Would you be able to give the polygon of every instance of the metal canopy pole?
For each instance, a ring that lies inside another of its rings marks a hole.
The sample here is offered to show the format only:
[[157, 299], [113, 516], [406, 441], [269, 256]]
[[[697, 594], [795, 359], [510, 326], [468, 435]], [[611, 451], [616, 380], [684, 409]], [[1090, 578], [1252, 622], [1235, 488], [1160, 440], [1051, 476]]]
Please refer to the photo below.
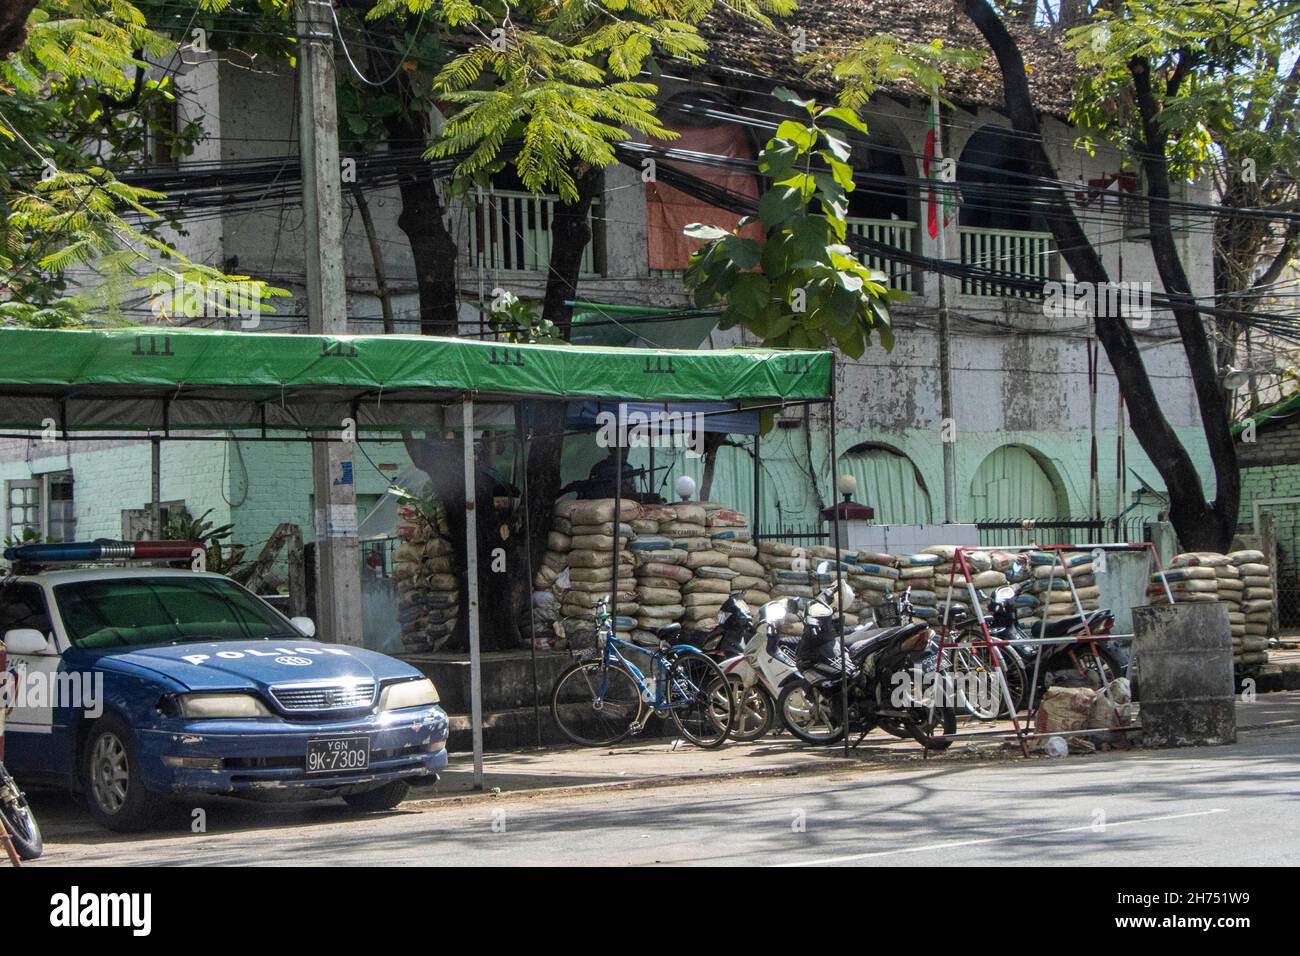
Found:
[[473, 399], [469, 393], [464, 393], [462, 415], [466, 529], [467, 619], [470, 651], [471, 711], [473, 754], [473, 784], [476, 789], [483, 789], [483, 745], [482, 688], [479, 607], [476, 496], [476, 464], [474, 450], [473, 417]]
[[835, 620], [840, 653], [841, 677], [841, 719], [843, 735], [843, 754], [846, 759], [850, 756], [848, 716], [849, 716], [848, 697], [847, 654], [844, 630], [843, 577], [840, 528], [840, 505], [836, 498], [836, 483], [838, 463], [836, 435], [837, 413], [834, 354], [832, 353], [830, 370], [831, 380], [830, 384], [829, 421], [832, 514], [832, 532], [834, 543], [837, 614]]

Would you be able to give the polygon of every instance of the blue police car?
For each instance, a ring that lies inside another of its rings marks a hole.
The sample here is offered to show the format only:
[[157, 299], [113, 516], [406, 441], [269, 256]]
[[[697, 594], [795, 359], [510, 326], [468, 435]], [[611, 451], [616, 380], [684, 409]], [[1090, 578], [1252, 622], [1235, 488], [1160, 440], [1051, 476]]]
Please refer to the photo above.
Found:
[[0, 580], [0, 636], [8, 649], [10, 674], [5, 762], [19, 782], [67, 784], [81, 791], [94, 818], [113, 830], [142, 829], [163, 799], [204, 794], [319, 797], [333, 794], [362, 810], [389, 809], [404, 800], [412, 780], [434, 780], [447, 763], [448, 722], [432, 682], [406, 663], [356, 647], [312, 640], [314, 625], [306, 618], [289, 619], [228, 578], [216, 574], [151, 567], [91, 568], [19, 572]]

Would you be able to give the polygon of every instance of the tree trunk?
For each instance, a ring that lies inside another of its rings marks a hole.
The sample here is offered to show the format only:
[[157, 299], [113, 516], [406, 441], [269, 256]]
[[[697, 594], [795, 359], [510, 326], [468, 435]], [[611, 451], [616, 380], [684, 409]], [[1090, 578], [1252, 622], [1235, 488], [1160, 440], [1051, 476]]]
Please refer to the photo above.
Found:
[[[1136, 413], [1130, 417], [1130, 427], [1165, 483], [1171, 500], [1170, 518], [1185, 548], [1219, 550], [1229, 547], [1236, 517], [1235, 500], [1240, 489], [1232, 478], [1213, 506], [1207, 502], [1197, 468], [1160, 408], [1159, 402], [1129, 326], [1121, 319], [1098, 317], [1095, 322], [1096, 334], [1106, 352], [1127, 403]], [[1014, 129], [1023, 134], [1024, 152], [1034, 175], [1053, 182], [1059, 178], [1043, 150], [1041, 127], [1030, 94], [1024, 63], [1016, 41], [987, 0], [963, 0], [965, 12], [995, 53], [1003, 80], [1006, 106]], [[1099, 289], [1109, 282], [1109, 276], [1097, 252], [1079, 224], [1066, 193], [1058, 186], [1042, 185], [1039, 193], [1047, 207], [1047, 221], [1056, 243], [1078, 281], [1092, 283]], [[1212, 455], [1224, 455], [1220, 442], [1209, 431], [1216, 423], [1203, 420]], [[1224, 473], [1235, 472], [1235, 456]], [[1227, 514], [1226, 503], [1233, 500], [1233, 513]], [[1197, 383], [1198, 403], [1202, 401], [1201, 385]], [[1170, 228], [1167, 213], [1162, 228]]]
[[[583, 254], [592, 237], [589, 216], [592, 204], [600, 189], [602, 177], [600, 169], [586, 169], [577, 176], [578, 200], [570, 204], [557, 205], [552, 225], [552, 244], [542, 317], [554, 323], [566, 342], [572, 337], [572, 307], [564, 303], [575, 298]], [[539, 567], [548, 534], [552, 526], [553, 508], [560, 489], [565, 407], [564, 402], [533, 402], [528, 461], [530, 491], [529, 520], [532, 531], [532, 565]]]
[[[1240, 475], [1226, 404], [1214, 351], [1206, 333], [1205, 322], [1197, 308], [1175, 241], [1169, 204], [1171, 196], [1167, 153], [1167, 135], [1159, 121], [1160, 106], [1152, 89], [1149, 63], [1136, 59], [1130, 63], [1144, 132], [1140, 158], [1148, 185], [1150, 242], [1159, 274], [1178, 327], [1197, 398], [1198, 407], [1215, 474], [1216, 498], [1206, 515], [1203, 494], [1195, 501], [1181, 502], [1171, 498], [1170, 517], [1188, 550], [1227, 550], [1235, 533], [1240, 502]], [[1184, 52], [1184, 59], [1169, 82], [1168, 96], [1176, 96], [1184, 62], [1191, 69], [1190, 54]], [[1180, 521], [1188, 530], [1186, 537], [1175, 512], [1188, 511]]]
[[0, 8], [0, 59], [5, 59], [22, 48], [25, 43], [27, 35], [26, 21], [36, 5], [36, 0], [8, 0]]
[[726, 433], [716, 432], [706, 432], [704, 436], [703, 445], [704, 467], [701, 478], [699, 493], [699, 499], [703, 501], [710, 500], [711, 491], [719, 449], [725, 445], [729, 444]]

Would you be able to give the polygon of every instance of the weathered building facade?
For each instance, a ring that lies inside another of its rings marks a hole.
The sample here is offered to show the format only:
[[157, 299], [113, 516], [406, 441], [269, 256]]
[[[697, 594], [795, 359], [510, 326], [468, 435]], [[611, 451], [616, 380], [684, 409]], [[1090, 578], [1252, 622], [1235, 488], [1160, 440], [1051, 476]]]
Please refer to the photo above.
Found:
[[[834, 427], [843, 470], [858, 476], [858, 497], [887, 522], [943, 521], [943, 441], [955, 443], [957, 521], [1111, 515], [1131, 510], [1142, 483], [1161, 490], [1160, 478], [1127, 432], [1127, 416], [1105, 356], [1090, 336], [1090, 318], [1049, 316], [1043, 302], [994, 283], [948, 279], [954, 415], [945, 423], [939, 402], [939, 277], [883, 260], [877, 263], [910, 298], [894, 310], [897, 346], [838, 361], [838, 417], [833, 424], [819, 413], [784, 416], [762, 442], [762, 525], [809, 523], [836, 494], [826, 481], [829, 428]], [[871, 134], [852, 159], [867, 183], [853, 194], [850, 229], [904, 249], [955, 260], [1004, 272], [1063, 280], [1065, 267], [1033, 202], [1016, 136], [998, 109], [1001, 92], [995, 69], [986, 67], [955, 79], [942, 130], [945, 154], [956, 159], [960, 197], [939, 238], [927, 230], [923, 176], [928, 100], [902, 89], [879, 95], [864, 112]], [[739, 331], [712, 331], [695, 320], [653, 322], [625, 315], [620, 306], [684, 308], [681, 245], [665, 233], [689, 208], [628, 165], [608, 168], [593, 218], [594, 237], [574, 299], [592, 303], [590, 335], [604, 341], [693, 348], [755, 343]], [[77, 537], [120, 535], [148, 496], [148, 443], [66, 444], [37, 437], [0, 444], [0, 478], [6, 482], [7, 535], [28, 525], [56, 534], [56, 514], [72, 513]], [[708, 151], [750, 161], [788, 109], [770, 91], [803, 73], [779, 42], [751, 31], [717, 29], [707, 69], [666, 69], [660, 96], [684, 143], [712, 144]], [[164, 445], [161, 499], [236, 525], [236, 539], [256, 548], [282, 520], [312, 528], [307, 448], [273, 443], [194, 443]], [[502, 179], [489, 190], [449, 202], [448, 226], [461, 251], [455, 263], [464, 335], [485, 334], [484, 307], [497, 289], [539, 299], [544, 285], [553, 197], [529, 196]], [[1124, 158], [1112, 148], [1081, 149], [1066, 121], [1072, 84], [1063, 49], [1029, 45], [1049, 154], [1063, 180], [1080, 182], [1077, 208], [1112, 277], [1159, 287], [1138, 204], [1122, 199]], [[208, 135], [180, 166], [283, 158], [295, 166], [296, 134], [292, 77], [256, 72], [208, 56], [185, 68], [182, 116], [202, 117]], [[294, 293], [257, 325], [264, 330], [305, 329], [303, 218], [294, 201], [273, 201], [194, 217], [180, 243], [190, 258], [261, 277]], [[397, 223], [401, 200], [393, 188], [369, 190], [361, 177], [378, 242], [371, 243], [352, 205], [345, 235], [349, 312], [355, 332], [381, 331], [373, 246], [379, 249], [398, 332], [419, 331], [419, 311], [409, 246]], [[941, 4], [909, 4], [906, 21], [856, 0], [842, 4], [807, 3], [800, 20], [809, 43], [845, 42], [882, 22], [908, 37], [981, 47]], [[1134, 328], [1164, 412], [1199, 462], [1208, 462], [1182, 348], [1168, 316], [1158, 310]], [[362, 512], [410, 462], [400, 443], [365, 446], [354, 468]], [[720, 450], [712, 497], [753, 511], [752, 458], [742, 442]], [[1189, 225], [1178, 238], [1198, 296], [1211, 293], [1211, 236]], [[701, 471], [699, 460], [660, 451], [655, 486], [670, 492], [674, 476]], [[600, 453], [589, 441], [570, 441], [565, 478], [580, 477]], [[1155, 515], [1159, 501], [1148, 495], [1131, 513]], [[1191, 185], [1185, 198], [1208, 203], [1208, 190]], [[754, 175], [735, 165], [727, 174], [754, 183]], [[729, 226], [736, 218], [715, 211], [714, 221]]]

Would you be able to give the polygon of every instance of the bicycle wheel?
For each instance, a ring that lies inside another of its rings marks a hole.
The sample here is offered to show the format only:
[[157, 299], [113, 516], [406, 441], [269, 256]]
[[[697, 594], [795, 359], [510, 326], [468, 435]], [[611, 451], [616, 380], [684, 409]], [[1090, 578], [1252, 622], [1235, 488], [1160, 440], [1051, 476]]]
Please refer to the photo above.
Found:
[[623, 740], [639, 722], [643, 704], [637, 682], [627, 670], [616, 664], [607, 667], [600, 661], [578, 661], [565, 670], [556, 681], [551, 696], [551, 711], [554, 722], [564, 737], [581, 746], [603, 746]]
[[696, 746], [709, 749], [721, 746], [731, 733], [735, 719], [736, 706], [730, 683], [716, 663], [706, 655], [691, 650], [674, 657], [667, 674], [667, 702], [673, 720], [682, 736]]

